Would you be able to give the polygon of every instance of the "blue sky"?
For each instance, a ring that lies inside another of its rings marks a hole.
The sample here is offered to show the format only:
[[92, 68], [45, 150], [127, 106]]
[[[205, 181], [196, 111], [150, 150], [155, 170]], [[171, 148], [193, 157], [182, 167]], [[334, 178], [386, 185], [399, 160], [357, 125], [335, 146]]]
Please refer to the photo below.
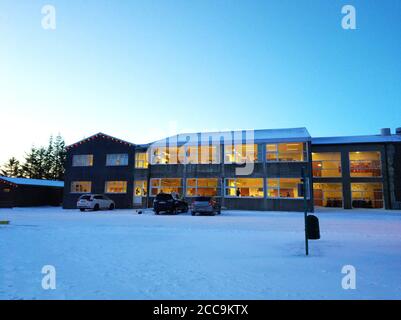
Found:
[[[137, 143], [143, 143], [179, 132], [233, 129], [307, 127], [313, 136], [373, 134], [383, 127], [401, 127], [401, 0], [338, 1], [334, 0], [240, 1], [206, 0], [110, 1], [92, 0], [46, 1], [2, 0], [0, 6], [0, 105], [2, 129], [0, 163], [12, 155], [20, 156], [32, 145], [45, 144], [50, 134], [61, 133], [69, 144], [100, 131]], [[41, 28], [41, 7], [46, 4], [55, 5], [57, 28], [53, 32]], [[342, 8], [346, 3], [356, 7], [357, 30], [341, 29]]]

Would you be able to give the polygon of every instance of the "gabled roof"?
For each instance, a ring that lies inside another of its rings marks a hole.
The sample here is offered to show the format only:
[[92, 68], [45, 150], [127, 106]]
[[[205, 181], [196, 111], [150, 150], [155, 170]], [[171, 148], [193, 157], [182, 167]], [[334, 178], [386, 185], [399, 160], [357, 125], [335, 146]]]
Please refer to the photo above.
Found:
[[135, 144], [106, 134], [105, 134], [101, 132], [98, 133], [93, 135], [89, 137], [72, 144], [67, 146], [66, 148], [68, 149], [93, 140], [96, 139], [106, 139], [110, 140], [123, 144], [131, 146], [135, 146]]
[[209, 142], [210, 139], [214, 139], [218, 140], [225, 137], [236, 142], [244, 142], [248, 139], [253, 138], [254, 143], [262, 142], [266, 143], [283, 142], [304, 142], [311, 141], [311, 137], [305, 126], [300, 128], [274, 129], [249, 130], [250, 134], [247, 133], [247, 130], [229, 131], [208, 132], [188, 133], [180, 134], [156, 141], [150, 144], [161, 144], [165, 143], [167, 139], [171, 141], [177, 141], [177, 145], [181, 145], [187, 143], [189, 138], [194, 139], [198, 139], [199, 142]]
[[58, 187], [64, 187], [64, 182], [62, 181], [48, 180], [37, 179], [19, 178], [14, 178], [2, 176], [0, 176], [0, 180], [3, 180], [11, 184], [16, 185], [28, 185], [37, 186]]
[[392, 135], [377, 135], [355, 136], [350, 136], [328, 137], [324, 137], [312, 138], [312, 144], [316, 145], [331, 144], [351, 144], [378, 143], [382, 143], [401, 142], [401, 135], [394, 134]]

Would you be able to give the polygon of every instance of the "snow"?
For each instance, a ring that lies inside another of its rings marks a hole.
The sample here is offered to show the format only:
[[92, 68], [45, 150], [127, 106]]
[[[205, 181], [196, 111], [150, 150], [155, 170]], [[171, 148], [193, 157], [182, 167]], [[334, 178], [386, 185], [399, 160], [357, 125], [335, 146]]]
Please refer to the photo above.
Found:
[[[311, 141], [311, 137], [308, 131], [304, 126], [299, 128], [271, 129], [248, 130], [254, 133], [253, 140], [256, 142], [274, 143], [285, 142], [304, 142]], [[234, 131], [223, 131], [209, 132], [187, 133], [179, 134], [153, 142], [152, 145], [165, 145], [167, 139], [174, 141], [179, 145], [192, 142], [188, 139], [195, 139], [200, 141], [209, 143], [210, 138], [214, 141], [220, 141], [220, 137], [233, 139], [233, 143], [241, 142], [243, 138], [250, 139], [249, 133], [246, 134], [246, 137], [243, 136], [247, 130], [238, 130]], [[241, 141], [237, 140], [241, 138]]]
[[[140, 215], [134, 210], [122, 210], [82, 213], [76, 210], [46, 207], [42, 208], [26, 208], [0, 209], [0, 220], [10, 220], [10, 225], [0, 225], [0, 299], [401, 299], [401, 211], [365, 210], [348, 211], [331, 209], [321, 210], [316, 213], [320, 220], [322, 240], [310, 241], [310, 257], [304, 257], [303, 213], [275, 212], [223, 211], [221, 216], [192, 216], [188, 214], [175, 216], [156, 216], [149, 210]], [[56, 290], [44, 290], [41, 286], [42, 277], [41, 270], [44, 265], [54, 265], [57, 273]], [[343, 265], [353, 265], [356, 269], [356, 290], [344, 290], [340, 284], [344, 276], [341, 272]]]
[[31, 185], [38, 186], [59, 187], [64, 187], [64, 182], [62, 181], [48, 180], [37, 179], [19, 178], [13, 178], [2, 176], [0, 178], [1, 179], [17, 185]]
[[337, 144], [341, 144], [364, 143], [376, 143], [397, 142], [401, 142], [401, 135], [395, 134], [391, 135], [377, 135], [355, 136], [349, 136], [327, 137], [320, 137], [312, 138], [312, 145]]

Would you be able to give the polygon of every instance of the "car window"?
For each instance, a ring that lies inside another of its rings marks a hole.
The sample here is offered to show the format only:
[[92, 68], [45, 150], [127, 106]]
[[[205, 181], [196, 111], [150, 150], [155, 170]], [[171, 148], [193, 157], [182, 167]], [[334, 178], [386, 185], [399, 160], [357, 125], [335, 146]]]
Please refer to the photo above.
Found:
[[85, 200], [90, 200], [90, 196], [88, 195], [83, 195], [85, 196], [81, 196], [80, 199]]
[[101, 196], [94, 196], [94, 199], [100, 200], [104, 198]]
[[172, 199], [172, 196], [169, 194], [158, 194], [156, 197], [157, 200], [168, 200]]
[[207, 200], [207, 202], [211, 200], [211, 197], [197, 197], [196, 196], [195, 201], [204, 202], [206, 202]]

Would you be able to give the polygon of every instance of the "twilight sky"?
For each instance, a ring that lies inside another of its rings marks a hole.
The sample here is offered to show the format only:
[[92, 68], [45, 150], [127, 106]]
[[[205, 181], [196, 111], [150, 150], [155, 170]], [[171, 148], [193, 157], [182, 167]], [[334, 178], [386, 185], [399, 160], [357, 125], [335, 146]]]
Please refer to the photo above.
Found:
[[[69, 144], [100, 131], [136, 143], [145, 143], [174, 133], [213, 130], [279, 128], [306, 126], [313, 136], [375, 134], [383, 127], [401, 127], [401, 0], [395, 0], [283, 0], [144, 0], [140, 1], [68, 0], [0, 0], [0, 112], [2, 132], [0, 136], [0, 165], [12, 155], [21, 158], [31, 145], [46, 145], [49, 135], [60, 133]], [[341, 28], [342, 8], [346, 3], [356, 7], [357, 30], [345, 30]], [[44, 4], [54, 5], [56, 12], [56, 30], [44, 30], [41, 25], [42, 16], [41, 9]]]

